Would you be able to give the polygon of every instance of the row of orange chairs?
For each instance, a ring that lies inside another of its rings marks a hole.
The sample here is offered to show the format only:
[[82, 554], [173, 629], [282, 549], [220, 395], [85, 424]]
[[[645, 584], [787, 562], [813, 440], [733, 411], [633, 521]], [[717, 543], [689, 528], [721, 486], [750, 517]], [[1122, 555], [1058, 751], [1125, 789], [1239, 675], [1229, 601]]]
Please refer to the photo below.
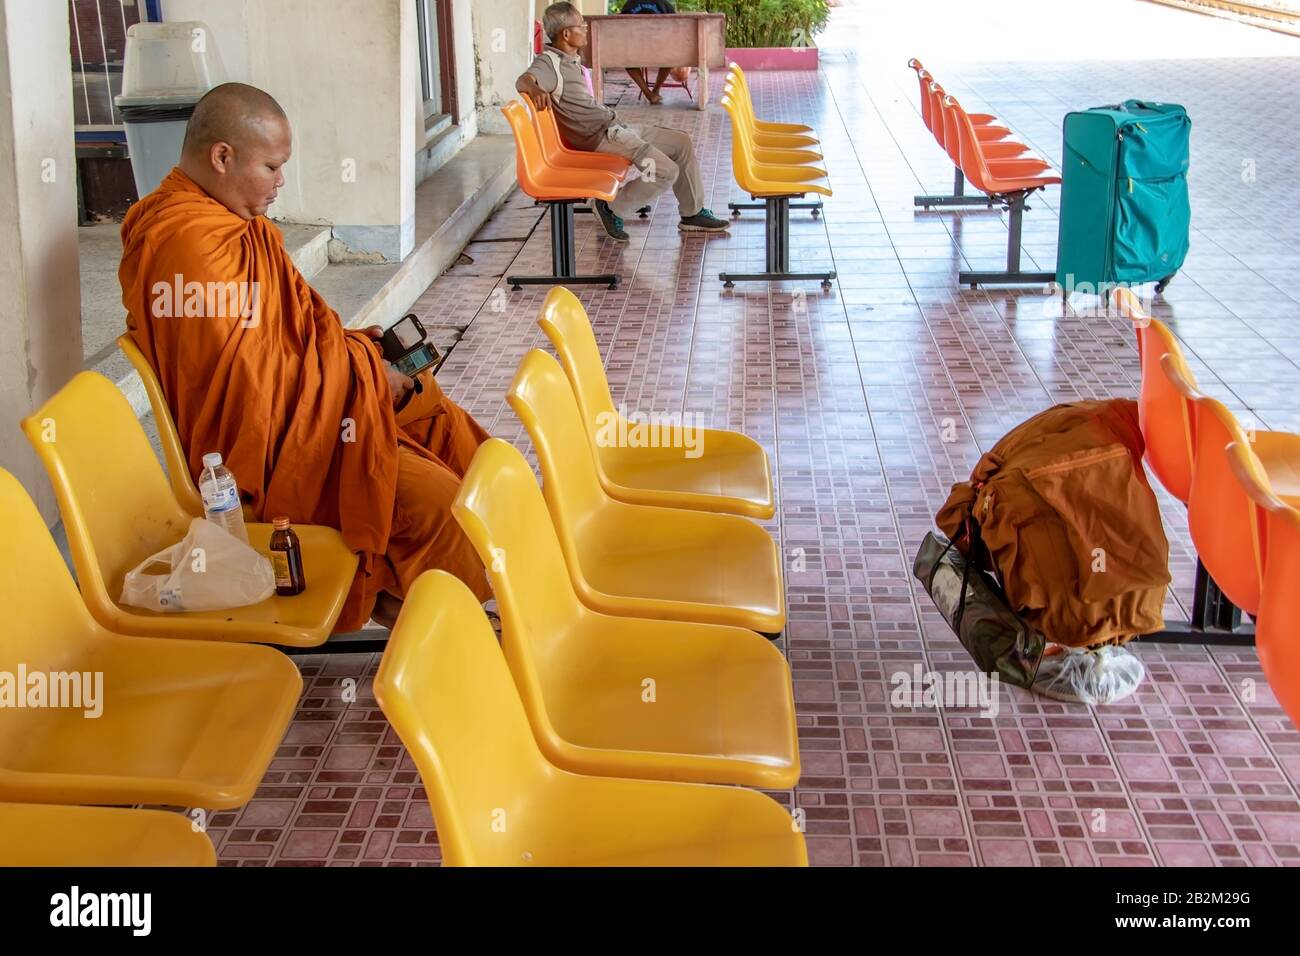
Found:
[[563, 144], [551, 109], [538, 112], [530, 104], [517, 100], [506, 104], [502, 110], [514, 136], [516, 147], [516, 175], [521, 191], [549, 209], [553, 273], [546, 275], [510, 275], [506, 280], [516, 292], [524, 285], [603, 284], [612, 290], [618, 286], [621, 277], [614, 273], [583, 275], [577, 273], [574, 222], [574, 213], [579, 206], [592, 198], [610, 202], [631, 171], [633, 165], [625, 158], [610, 154], [572, 150]]
[[[1022, 271], [1020, 267], [1022, 222], [1029, 194], [1062, 181], [1046, 161], [1030, 154], [1029, 147], [1010, 138], [1012, 132], [991, 114], [969, 113], [941, 87], [915, 57], [907, 63], [917, 74], [922, 119], [955, 165], [954, 193], [949, 196], [924, 195], [915, 197], [914, 204], [925, 208], [999, 204], [1009, 211], [1009, 233], [1005, 271], [960, 271], [959, 282], [974, 287], [983, 284], [1019, 284], [1051, 282], [1056, 273]], [[966, 181], [985, 194], [981, 197], [964, 193]]]
[[[1242, 428], [1234, 415], [1219, 401], [1201, 392], [1173, 333], [1165, 324], [1148, 314], [1133, 291], [1121, 287], [1111, 292], [1115, 306], [1134, 323], [1141, 365], [1139, 416], [1149, 466], [1164, 487], [1187, 506], [1191, 538], [1206, 573], [1234, 606], [1256, 617], [1255, 639], [1262, 668], [1276, 697], [1295, 724], [1300, 727], [1300, 589], [1296, 585], [1300, 571], [1300, 434]], [[1231, 622], [1211, 621], [1197, 624], [1226, 627]]]
[[[510, 102], [502, 109], [516, 140], [517, 178], [521, 189], [539, 204], [549, 206], [553, 273], [548, 275], [506, 277], [515, 292], [526, 284], [591, 283], [616, 288], [621, 278], [616, 274], [577, 275], [573, 214], [592, 210], [583, 203], [592, 198], [609, 201], [636, 169], [626, 158], [612, 154], [571, 149], [563, 143], [552, 109], [538, 111], [526, 100]], [[647, 218], [651, 207], [645, 206], [638, 210], [640, 218]]]

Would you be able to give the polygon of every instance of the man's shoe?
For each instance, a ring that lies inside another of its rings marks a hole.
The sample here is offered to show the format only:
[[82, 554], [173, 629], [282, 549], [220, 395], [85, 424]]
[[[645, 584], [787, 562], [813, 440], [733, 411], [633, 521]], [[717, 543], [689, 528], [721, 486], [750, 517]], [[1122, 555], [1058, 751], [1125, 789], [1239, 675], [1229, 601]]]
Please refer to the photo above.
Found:
[[591, 207], [608, 237], [616, 242], [627, 242], [629, 238], [624, 229], [624, 222], [622, 218], [616, 215], [606, 201], [597, 199], [591, 202]]
[[681, 231], [722, 232], [728, 231], [730, 223], [726, 220], [717, 218], [710, 209], [702, 208], [698, 213], [688, 218], [681, 218], [678, 227]]

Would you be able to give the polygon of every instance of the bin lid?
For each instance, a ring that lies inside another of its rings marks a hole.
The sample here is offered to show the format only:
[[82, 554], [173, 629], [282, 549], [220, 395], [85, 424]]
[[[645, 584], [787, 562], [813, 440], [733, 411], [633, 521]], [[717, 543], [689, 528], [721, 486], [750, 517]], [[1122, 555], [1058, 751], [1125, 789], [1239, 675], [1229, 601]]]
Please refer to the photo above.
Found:
[[114, 98], [116, 106], [154, 105], [195, 103], [207, 90], [226, 81], [224, 68], [211, 31], [202, 21], [177, 21], [165, 23], [138, 23], [128, 28], [121, 93]]

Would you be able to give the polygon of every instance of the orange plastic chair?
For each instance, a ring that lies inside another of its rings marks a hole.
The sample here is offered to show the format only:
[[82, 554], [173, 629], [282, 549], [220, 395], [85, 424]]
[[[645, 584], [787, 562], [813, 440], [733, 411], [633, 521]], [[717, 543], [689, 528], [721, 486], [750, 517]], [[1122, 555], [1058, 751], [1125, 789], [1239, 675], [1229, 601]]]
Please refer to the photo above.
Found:
[[[981, 143], [982, 151], [988, 162], [990, 170], [1000, 176], [1012, 176], [1035, 175], [1052, 167], [1046, 161], [1028, 154], [1028, 147], [1018, 142], [1005, 140]], [[940, 89], [935, 108], [940, 114], [939, 128], [945, 131], [943, 137], [937, 137], [956, 167], [960, 167], [960, 141], [957, 133], [955, 113], [944, 104], [945, 97]]]
[[[1008, 127], [992, 123], [978, 123], [971, 119], [972, 128], [977, 139], [987, 147], [1000, 142], [1006, 144], [1006, 154], [1016, 154], [1025, 152], [1028, 148], [1024, 144], [1007, 139], [1012, 134]], [[947, 148], [950, 135], [949, 129], [942, 120], [943, 116], [942, 104], [947, 95], [943, 87], [936, 82], [930, 82], [929, 89], [932, 116], [935, 120], [935, 136]], [[1001, 152], [994, 147], [994, 151], [985, 153], [988, 157], [1000, 156]]]
[[209, 867], [217, 865], [214, 849], [205, 833], [196, 831], [188, 818], [170, 811], [0, 803], [0, 867]]
[[530, 116], [529, 108], [516, 99], [501, 108], [515, 138], [517, 178], [521, 191], [549, 207], [553, 273], [548, 275], [513, 275], [506, 278], [516, 292], [525, 285], [582, 284], [603, 284], [612, 289], [617, 287], [620, 277], [616, 274], [581, 275], [576, 272], [574, 206], [590, 199], [613, 201], [622, 177], [606, 170], [574, 165], [554, 165], [549, 161], [541, 138]]
[[606, 172], [612, 174], [619, 183], [623, 182], [631, 167], [630, 161], [621, 156], [593, 151], [581, 151], [572, 149], [564, 144], [559, 132], [553, 109], [538, 111], [525, 99], [524, 106], [538, 136], [544, 157], [549, 164], [560, 169], [569, 168], [588, 169], [594, 172]]
[[692, 458], [683, 453], [684, 441], [656, 447], [604, 441], [602, 435], [632, 434], [632, 427], [614, 406], [597, 343], [586, 312], [571, 291], [561, 287], [550, 291], [537, 320], [561, 360], [587, 427], [602, 487], [612, 497], [625, 502], [737, 514], [766, 521], [776, 513], [768, 457], [760, 444], [739, 432], [710, 429], [695, 429], [698, 454]]
[[747, 628], [612, 616], [587, 609], [579, 599], [566, 572], [565, 558], [533, 471], [520, 452], [501, 439], [489, 439], [477, 451], [452, 508], [457, 519], [485, 563], [501, 613], [504, 650], [538, 742], [549, 761], [567, 770], [595, 775], [739, 784], [769, 789], [790, 789], [799, 779], [798, 741], [789, 667], [777, 648]]
[[[991, 196], [965, 192], [966, 181], [961, 165], [959, 145], [952, 111], [944, 107], [945, 95], [941, 86], [933, 81], [924, 70], [918, 70], [926, 120], [937, 142], [948, 154], [954, 166], [954, 186], [950, 195], [918, 195], [914, 197], [914, 205], [927, 210], [935, 208], [985, 206], [991, 208], [997, 200]], [[992, 168], [1000, 175], [1032, 175], [1049, 167], [1046, 162], [1029, 154], [1028, 146], [1005, 137], [983, 140], [982, 146]], [[982, 125], [972, 118], [977, 134], [990, 129], [1005, 129], [986, 123]]]
[[[929, 88], [931, 84], [938, 83], [916, 58], [910, 58], [907, 66], [913, 69], [917, 76], [920, 92], [919, 98], [923, 120], [925, 124], [935, 135], [940, 136], [935, 124], [936, 115], [933, 111], [933, 101], [931, 97]], [[997, 122], [997, 118], [993, 114], [979, 113], [974, 113], [969, 115], [975, 125], [986, 125]]]
[[1300, 578], [1300, 512], [1294, 504], [1275, 494], [1259, 461], [1247, 445], [1234, 442], [1227, 447], [1228, 461], [1237, 479], [1260, 513], [1263, 549], [1261, 566], [1257, 570], [1261, 584], [1260, 606], [1256, 620], [1256, 646], [1262, 669], [1275, 696], [1295, 726], [1300, 727], [1300, 589], [1296, 585]]
[[1194, 461], [1188, 503], [1189, 524], [1192, 540], [1204, 566], [1226, 596], [1240, 609], [1254, 615], [1260, 608], [1260, 574], [1262, 546], [1258, 516], [1254, 506], [1230, 464], [1226, 449], [1229, 442], [1250, 447], [1259, 460], [1275, 495], [1292, 505], [1300, 505], [1300, 435], [1270, 431], [1255, 432], [1252, 443], [1231, 412], [1215, 399], [1202, 395], [1193, 400], [1195, 423]]
[[20, 677], [19, 694], [35, 686], [46, 688], [36, 705], [3, 708], [0, 723], [0, 801], [51, 803], [155, 804], [218, 809], [240, 806], [251, 798], [281, 741], [301, 693], [302, 680], [295, 665], [281, 653], [266, 647], [123, 636], [102, 626], [90, 615], [36, 507], [13, 475], [0, 469], [0, 519], [6, 531], [0, 542], [0, 605], [7, 615], [0, 637], [0, 672]]
[[407, 596], [374, 682], [374, 696], [413, 759], [429, 797], [445, 866], [805, 866], [807, 846], [789, 814], [771, 798], [751, 790], [700, 784], [577, 775], [554, 766], [541, 752], [494, 634], [477, 600], [460, 580], [439, 570], [420, 575]]
[[1022, 227], [1027, 197], [1036, 190], [1061, 182], [1060, 176], [1043, 173], [1002, 175], [990, 168], [988, 157], [969, 117], [955, 100], [949, 96], [943, 99], [943, 108], [953, 114], [959, 144], [962, 173], [973, 186], [1004, 203], [1009, 211], [1006, 269], [1002, 271], [959, 271], [958, 282], [974, 288], [982, 284], [1037, 284], [1055, 281], [1055, 272], [1027, 272], [1020, 269]]
[[[1194, 377], [1171, 330], [1161, 321], [1147, 315], [1138, 298], [1130, 289], [1120, 287], [1112, 291], [1112, 299], [1121, 315], [1130, 319], [1134, 324], [1141, 369], [1139, 420], [1145, 446], [1145, 457], [1162, 486], [1186, 505], [1190, 492], [1194, 441], [1191, 396], [1199, 395]], [[1167, 354], [1176, 379], [1167, 375], [1161, 362]]]
[[[81, 372], [21, 424], [44, 467], [55, 490], [84, 601], [95, 618], [106, 628], [128, 634], [209, 640], [271, 643], [297, 647], [318, 646], [327, 640], [342, 609], [356, 572], [357, 558], [336, 529], [310, 525], [297, 526], [308, 580], [307, 590], [294, 597], [273, 596], [255, 605], [216, 611], [157, 612], [118, 604], [125, 575], [148, 557], [181, 541], [195, 516], [179, 503], [129, 403], [113, 383], [95, 372]], [[269, 523], [246, 524], [251, 546], [266, 553], [272, 529]]]
[[962, 171], [973, 185], [991, 195], [1005, 196], [1035, 190], [1061, 182], [1061, 177], [1054, 175], [998, 176], [990, 169], [988, 156], [969, 117], [954, 98], [948, 96], [943, 99], [943, 107], [952, 111], [957, 133]]
[[544, 491], [575, 590], [590, 608], [611, 615], [732, 625], [776, 636], [785, 626], [785, 603], [780, 556], [772, 539], [759, 525], [739, 516], [629, 504], [610, 498], [602, 489], [577, 401], [559, 363], [547, 353], [534, 349], [523, 358], [506, 398], [533, 439], [544, 478]]

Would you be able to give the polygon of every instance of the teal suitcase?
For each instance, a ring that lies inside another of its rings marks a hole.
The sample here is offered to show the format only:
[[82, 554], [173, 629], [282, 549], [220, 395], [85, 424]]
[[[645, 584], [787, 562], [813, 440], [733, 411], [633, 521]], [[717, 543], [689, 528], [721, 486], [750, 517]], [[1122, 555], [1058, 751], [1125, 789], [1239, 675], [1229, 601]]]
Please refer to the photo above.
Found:
[[1063, 123], [1064, 141], [1057, 268], [1057, 282], [1066, 293], [1076, 290], [1103, 294], [1112, 287], [1155, 281], [1160, 292], [1181, 266], [1189, 247], [1190, 213], [1187, 185], [1191, 121], [1181, 105], [1129, 100], [1122, 104], [1069, 113]]

